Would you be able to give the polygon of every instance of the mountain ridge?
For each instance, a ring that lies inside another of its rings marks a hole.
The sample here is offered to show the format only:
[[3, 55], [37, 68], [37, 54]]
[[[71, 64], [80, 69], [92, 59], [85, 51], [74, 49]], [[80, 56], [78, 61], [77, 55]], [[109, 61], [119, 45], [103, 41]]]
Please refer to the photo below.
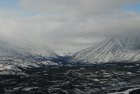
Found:
[[[114, 37], [113, 37], [108, 40], [106, 40], [100, 44], [97, 48], [91, 47], [90, 47], [79, 52], [73, 55], [72, 56], [70, 60], [68, 61], [71, 62], [75, 62], [88, 63], [92, 64], [99, 63], [116, 62], [125, 62], [123, 61], [131, 62], [135, 62], [140, 60], [140, 49], [139, 49], [140, 47], [138, 46], [137, 45], [140, 45], [134, 42], [138, 42], [137, 41], [133, 41], [134, 43], [131, 43], [131, 38], [130, 40], [128, 39], [126, 43], [122, 41], [125, 41], [120, 39], [122, 38], [120, 38], [116, 36]], [[133, 45], [133, 44], [137, 44], [135, 45], [137, 46]], [[131, 44], [129, 44], [130, 41]]]
[[[15, 71], [19, 70], [18, 67], [30, 68], [31, 67], [38, 67], [42, 65], [48, 66], [49, 65], [58, 65], [58, 63], [52, 61], [52, 58], [56, 58], [59, 56], [51, 50], [52, 49], [45, 47], [47, 48], [42, 47], [41, 49], [41, 47], [37, 49], [36, 47], [36, 49], [32, 48], [28, 48], [20, 47], [9, 44], [5, 42], [0, 41], [0, 70], [2, 71], [6, 70], [4, 71]], [[44, 52], [40, 52], [40, 48], [42, 51]]]

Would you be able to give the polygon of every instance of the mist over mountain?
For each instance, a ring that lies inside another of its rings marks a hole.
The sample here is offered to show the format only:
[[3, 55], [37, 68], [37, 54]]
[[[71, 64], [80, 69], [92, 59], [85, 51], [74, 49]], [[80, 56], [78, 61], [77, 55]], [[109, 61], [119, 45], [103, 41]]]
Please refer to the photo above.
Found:
[[[51, 60], [53, 59], [58, 57], [59, 56], [50, 49], [50, 48], [45, 46], [45, 47], [40, 45], [38, 46], [32, 45], [32, 48], [31, 46], [27, 47], [26, 45], [26, 47], [22, 47], [16, 46], [12, 44], [2, 41], [0, 41], [0, 70], [7, 71], [12, 70], [16, 72], [19, 71], [18, 67], [24, 67], [22, 68], [26, 67], [24, 68], [33, 67], [38, 67], [42, 65], [47, 65], [45, 66], [52, 65], [57, 65], [57, 63], [55, 63]], [[1, 73], [3, 73], [2, 71]], [[10, 73], [9, 71], [8, 73]]]

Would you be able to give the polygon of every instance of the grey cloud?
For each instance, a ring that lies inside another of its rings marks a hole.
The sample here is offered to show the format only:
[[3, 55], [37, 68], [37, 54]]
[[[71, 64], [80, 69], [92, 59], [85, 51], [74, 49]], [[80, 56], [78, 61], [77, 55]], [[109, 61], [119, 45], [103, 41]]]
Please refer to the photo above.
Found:
[[14, 18], [6, 20], [8, 19], [3, 20], [0, 16], [0, 33], [1, 39], [7, 39], [7, 41], [11, 41], [12, 42], [30, 44], [34, 42], [44, 44], [49, 46], [57, 52], [60, 53], [70, 52], [74, 52], [84, 48], [102, 41], [108, 37], [118, 34], [126, 34], [131, 32], [134, 33], [140, 32], [140, 25], [139, 27], [140, 21], [140, 14], [136, 12], [130, 11], [122, 11], [121, 8], [124, 4], [130, 3], [133, 4], [138, 2], [140, 0], [19, 0], [19, 4], [24, 8], [31, 11], [35, 11], [39, 14], [37, 15], [25, 17], [19, 17], [18, 19]]
[[95, 12], [95, 13], [100, 11], [104, 12], [102, 11], [108, 11], [114, 9], [120, 9], [121, 6], [125, 4], [133, 4], [139, 2], [139, 0], [18, 0], [20, 1], [19, 3], [24, 7], [28, 9], [31, 9], [39, 11], [48, 12], [55, 12], [62, 13], [60, 12], [71, 15], [78, 14], [90, 14]]

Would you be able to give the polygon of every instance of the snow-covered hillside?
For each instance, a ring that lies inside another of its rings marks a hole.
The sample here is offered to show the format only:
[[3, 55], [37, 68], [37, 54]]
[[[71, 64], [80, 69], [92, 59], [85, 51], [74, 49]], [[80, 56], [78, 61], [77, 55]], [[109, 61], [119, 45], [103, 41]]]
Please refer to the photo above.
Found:
[[[56, 65], [58, 64], [49, 60], [50, 59], [58, 57], [56, 56], [58, 55], [54, 53], [50, 48], [46, 47], [42, 46], [44, 47], [38, 46], [33, 46], [29, 48], [21, 47], [14, 46], [5, 42], [2, 42], [1, 40], [0, 45], [0, 69], [1, 73], [6, 73], [6, 71], [13, 71], [11, 72], [16, 71], [16, 72], [21, 70], [18, 69], [18, 67], [39, 67], [41, 65]], [[5, 72], [2, 72], [3, 71]]]
[[93, 64], [98, 63], [117, 62], [133, 62], [140, 61], [140, 44], [139, 40], [140, 38], [136, 37], [126, 37], [124, 38], [115, 36], [110, 39], [103, 42], [99, 45], [96, 47], [91, 47], [78, 52], [72, 56], [72, 59], [71, 57], [70, 62], [74, 62], [87, 63]]

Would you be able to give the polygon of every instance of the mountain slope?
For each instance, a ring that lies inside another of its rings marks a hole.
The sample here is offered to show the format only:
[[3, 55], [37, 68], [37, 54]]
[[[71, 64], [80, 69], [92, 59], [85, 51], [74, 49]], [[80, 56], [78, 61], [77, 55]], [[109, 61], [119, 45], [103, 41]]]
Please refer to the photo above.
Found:
[[73, 62], [88, 63], [92, 64], [96, 63], [100, 63], [115, 62], [135, 62], [140, 60], [140, 44], [137, 38], [127, 39], [129, 38], [122, 39], [118, 37], [114, 37], [101, 43], [97, 48], [93, 47], [88, 48], [77, 53], [73, 55], [71, 59], [70, 58], [70, 62]]
[[[56, 54], [50, 49], [46, 47], [47, 48], [42, 47], [44, 48], [37, 48], [36, 46], [36, 49], [32, 48], [33, 49], [29, 48], [26, 48], [22, 47], [24, 48], [17, 47], [7, 43], [1, 41], [0, 44], [0, 71], [1, 71], [0, 73], [9, 73], [7, 72], [11, 73], [8, 71], [12, 71], [12, 73], [19, 71], [21, 71], [17, 68], [20, 67], [25, 67], [23, 68], [32, 67], [39, 67], [41, 65], [58, 65], [57, 63], [50, 61], [52, 58], [56, 58], [57, 56], [57, 54]], [[42, 52], [39, 50], [42, 49]]]

